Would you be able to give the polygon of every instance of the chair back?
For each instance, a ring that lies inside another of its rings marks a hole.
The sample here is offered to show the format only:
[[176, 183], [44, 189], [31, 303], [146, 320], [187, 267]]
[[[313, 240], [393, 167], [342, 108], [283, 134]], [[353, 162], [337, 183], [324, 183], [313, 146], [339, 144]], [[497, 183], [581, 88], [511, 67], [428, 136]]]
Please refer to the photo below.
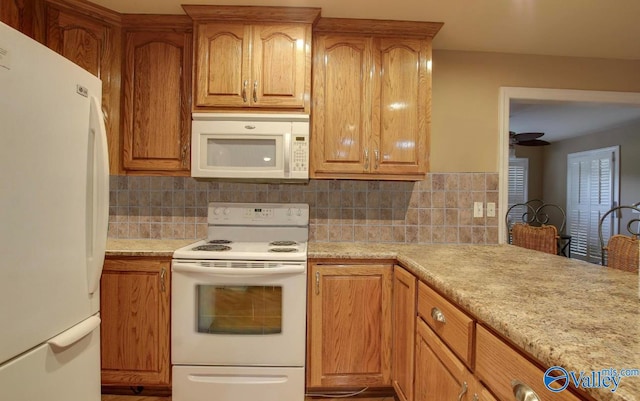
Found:
[[640, 217], [630, 219], [626, 227], [626, 231], [629, 235], [618, 234], [611, 236], [605, 245], [605, 240], [603, 231], [603, 227], [608, 226], [606, 222], [612, 213], [620, 213], [623, 211], [629, 210], [636, 213], [640, 213], [640, 202], [630, 205], [622, 205], [614, 207], [601, 216], [598, 226], [598, 232], [601, 250], [601, 265], [626, 271], [638, 272], [640, 264]]
[[535, 226], [552, 225], [556, 227], [557, 233], [563, 233], [566, 225], [566, 214], [563, 208], [555, 204], [546, 203], [539, 199], [535, 199], [526, 202], [512, 205], [507, 211], [505, 217], [505, 225], [507, 232], [507, 237], [508, 243], [512, 243], [512, 228], [515, 223], [521, 223]]
[[522, 223], [515, 223], [512, 228], [512, 237], [513, 245], [556, 255], [557, 253], [557, 245], [558, 233], [556, 227], [551, 225], [550, 226], [544, 225], [537, 227]]
[[638, 272], [640, 264], [640, 242], [635, 238], [617, 234], [610, 238], [606, 247], [608, 254], [607, 266], [611, 268], [632, 272]]

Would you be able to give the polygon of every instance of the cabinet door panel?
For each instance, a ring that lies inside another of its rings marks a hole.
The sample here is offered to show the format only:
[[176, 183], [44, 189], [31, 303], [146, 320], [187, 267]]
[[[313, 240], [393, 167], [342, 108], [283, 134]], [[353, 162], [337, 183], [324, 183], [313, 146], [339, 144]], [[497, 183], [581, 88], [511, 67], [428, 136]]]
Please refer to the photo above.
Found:
[[311, 274], [314, 283], [310, 289], [310, 332], [307, 373], [308, 377], [308, 386], [333, 387], [390, 386], [390, 371], [391, 313], [390, 309], [391, 289], [391, 266], [381, 265], [340, 266], [326, 266], [312, 265]]
[[242, 24], [202, 24], [198, 26], [196, 68], [196, 106], [229, 106], [233, 107], [248, 106], [251, 86], [248, 67], [250, 63], [249, 51], [250, 27]]
[[427, 54], [426, 40], [418, 40], [380, 39], [380, 52], [373, 53], [379, 56], [380, 74], [380, 98], [374, 100], [374, 109], [380, 112], [379, 121], [374, 116], [374, 131], [380, 132], [376, 137], [378, 142], [373, 148], [379, 149], [379, 166], [377, 171], [388, 173], [418, 173], [427, 171], [423, 166], [426, 158], [427, 123], [425, 113], [427, 109], [429, 73], [426, 66]]
[[366, 38], [324, 35], [317, 38], [315, 48], [317, 52], [314, 70], [314, 111], [313, 126], [314, 130], [313, 141], [313, 165], [315, 172], [329, 172], [362, 173], [368, 171], [373, 155], [366, 156], [364, 152], [369, 152], [369, 140], [371, 128], [371, 104], [370, 100], [371, 82], [371, 40]]
[[253, 105], [260, 106], [283, 107], [289, 108], [294, 107], [304, 108], [304, 100], [307, 78], [311, 69], [306, 67], [310, 62], [310, 57], [307, 50], [309, 47], [310, 27], [302, 25], [254, 25], [252, 29], [252, 71], [251, 94]]
[[400, 401], [413, 401], [414, 358], [415, 344], [416, 300], [417, 289], [415, 276], [399, 266], [394, 266], [393, 289], [393, 331], [392, 382]]
[[103, 385], [166, 385], [170, 383], [169, 325], [170, 313], [170, 264], [169, 260], [145, 259], [128, 259], [106, 259], [101, 280], [101, 349], [102, 381]]
[[162, 171], [181, 170], [189, 170], [189, 143], [190, 123], [188, 102], [190, 82], [189, 70], [191, 55], [190, 49], [191, 35], [185, 32], [130, 32], [126, 34], [124, 76], [123, 140], [124, 168], [130, 170], [158, 170]]

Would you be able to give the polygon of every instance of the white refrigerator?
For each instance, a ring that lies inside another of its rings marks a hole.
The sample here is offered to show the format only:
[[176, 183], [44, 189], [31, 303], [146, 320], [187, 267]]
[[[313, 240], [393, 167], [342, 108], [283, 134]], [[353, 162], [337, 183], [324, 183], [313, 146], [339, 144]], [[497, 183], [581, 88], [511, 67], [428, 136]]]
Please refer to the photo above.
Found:
[[104, 120], [101, 110], [101, 80], [33, 40], [0, 22], [0, 400], [23, 401], [100, 401], [100, 351], [99, 284], [105, 250], [108, 219], [108, 156]]

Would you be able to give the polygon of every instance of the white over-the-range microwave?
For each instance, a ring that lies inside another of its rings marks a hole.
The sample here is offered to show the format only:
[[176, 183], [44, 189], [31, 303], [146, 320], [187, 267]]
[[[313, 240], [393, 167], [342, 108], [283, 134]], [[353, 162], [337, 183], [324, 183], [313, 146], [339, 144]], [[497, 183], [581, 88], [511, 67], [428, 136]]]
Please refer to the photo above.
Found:
[[191, 173], [192, 177], [264, 181], [305, 181], [309, 179], [309, 116], [305, 114], [246, 114], [224, 113], [192, 113], [192, 156]]

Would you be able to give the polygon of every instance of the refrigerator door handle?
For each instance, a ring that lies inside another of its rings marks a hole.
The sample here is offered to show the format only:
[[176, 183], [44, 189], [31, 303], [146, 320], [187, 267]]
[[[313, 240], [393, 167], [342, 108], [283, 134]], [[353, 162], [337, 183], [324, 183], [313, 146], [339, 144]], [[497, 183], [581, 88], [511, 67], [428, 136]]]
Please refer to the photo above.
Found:
[[108, 148], [104, 116], [100, 108], [100, 101], [91, 95], [90, 102], [90, 140], [93, 144], [93, 153], [88, 168], [87, 219], [87, 277], [89, 294], [93, 294], [98, 290], [104, 261], [108, 228], [109, 174]]
[[84, 338], [100, 326], [101, 320], [98, 316], [92, 316], [47, 341], [50, 346], [60, 349], [67, 348]]

